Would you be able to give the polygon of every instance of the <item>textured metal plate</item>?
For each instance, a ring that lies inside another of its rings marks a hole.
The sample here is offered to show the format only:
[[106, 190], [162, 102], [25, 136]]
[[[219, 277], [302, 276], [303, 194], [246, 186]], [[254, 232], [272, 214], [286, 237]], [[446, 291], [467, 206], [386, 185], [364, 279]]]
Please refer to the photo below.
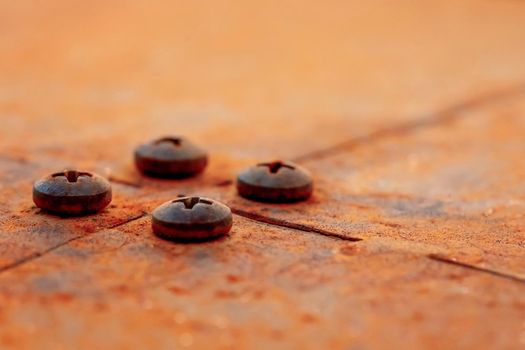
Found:
[[[525, 347], [525, 136], [525, 46], [523, 42], [525, 3], [518, 1], [330, 1], [326, 2], [272, 1], [123, 2], [109, 1], [0, 2], [0, 348], [46, 349], [73, 348], [226, 349], [471, 349], [490, 348], [516, 349]], [[232, 233], [217, 241], [198, 244], [178, 244], [161, 240], [152, 234], [149, 215], [156, 206], [181, 194], [207, 196], [228, 204], [235, 213]], [[69, 166], [101, 174], [112, 180], [114, 200], [104, 212], [92, 216], [63, 219], [43, 213], [31, 204], [32, 181]], [[280, 205], [251, 202], [235, 195], [234, 179], [239, 170], [252, 164], [279, 158], [292, 160], [311, 170], [315, 178], [315, 195], [304, 203]], [[198, 178], [169, 181], [142, 177], [133, 166], [133, 148], [144, 141], [169, 134], [185, 135], [210, 151], [210, 166]]]

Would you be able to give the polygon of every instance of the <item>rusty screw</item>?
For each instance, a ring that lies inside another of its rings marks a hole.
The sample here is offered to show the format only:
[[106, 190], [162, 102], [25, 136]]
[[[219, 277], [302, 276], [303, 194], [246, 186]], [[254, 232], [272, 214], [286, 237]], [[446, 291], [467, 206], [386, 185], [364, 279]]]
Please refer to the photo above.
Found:
[[164, 137], [139, 146], [135, 151], [135, 163], [139, 170], [145, 174], [156, 177], [179, 178], [187, 177], [195, 175], [201, 172], [205, 169], [208, 160], [206, 152], [193, 144], [183, 137]]
[[40, 208], [47, 211], [59, 214], [72, 215], [79, 215], [91, 213], [99, 211], [105, 208], [112, 201], [112, 192], [110, 183], [99, 175], [86, 172], [81, 172], [74, 170], [67, 170], [67, 171], [56, 173], [35, 182], [33, 189], [33, 202]]
[[313, 187], [312, 178], [309, 172], [303, 168], [291, 162], [274, 161], [267, 163], [260, 163], [245, 170], [238, 175], [237, 182], [237, 189], [239, 194], [243, 197], [259, 201], [280, 203], [285, 202], [294, 202], [304, 200], [310, 197], [313, 191]]
[[207, 240], [227, 234], [230, 230], [232, 226], [232, 217], [231, 210], [225, 205], [211, 199], [199, 197], [184, 197], [168, 202], [155, 209], [152, 215], [152, 227], [155, 234], [163, 238], [176, 240], [191, 241]]

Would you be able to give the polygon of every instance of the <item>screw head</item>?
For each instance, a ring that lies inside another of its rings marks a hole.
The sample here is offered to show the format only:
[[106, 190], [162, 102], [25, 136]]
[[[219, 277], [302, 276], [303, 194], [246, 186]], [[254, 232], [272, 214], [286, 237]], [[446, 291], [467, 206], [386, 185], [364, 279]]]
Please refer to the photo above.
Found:
[[144, 174], [156, 177], [177, 178], [189, 177], [202, 172], [206, 167], [208, 160], [206, 152], [193, 144], [185, 138], [181, 137], [164, 137], [136, 147], [135, 153], [135, 163], [138, 169]]
[[152, 227], [155, 234], [162, 238], [186, 241], [195, 241], [212, 239], [226, 234], [230, 231], [233, 222], [231, 210], [225, 205], [211, 199], [200, 197], [183, 197], [165, 203], [155, 209], [152, 215]]
[[244, 170], [238, 175], [237, 182], [237, 189], [239, 194], [243, 197], [259, 201], [280, 203], [301, 201], [310, 197], [313, 191], [313, 183], [311, 174], [305, 169], [291, 162], [285, 161], [273, 161], [275, 162], [261, 163]]
[[101, 176], [87, 172], [83, 172], [74, 170], [67, 170], [65, 171], [56, 173], [35, 182], [33, 188], [33, 200], [37, 207], [50, 212], [58, 214], [71, 215], [82, 215], [97, 212], [105, 208], [112, 201], [112, 190], [109, 182]]

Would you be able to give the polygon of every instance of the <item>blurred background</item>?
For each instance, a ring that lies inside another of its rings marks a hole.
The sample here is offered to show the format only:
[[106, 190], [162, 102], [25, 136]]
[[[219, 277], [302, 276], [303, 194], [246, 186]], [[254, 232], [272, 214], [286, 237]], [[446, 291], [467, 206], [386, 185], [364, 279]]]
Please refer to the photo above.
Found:
[[[371, 1], [167, 1], [2, 1], [0, 5], [0, 115], [2, 122], [0, 145], [6, 153], [27, 156], [36, 151], [63, 152], [55, 146], [58, 137], [64, 143], [81, 146], [88, 142], [110, 145], [115, 135], [128, 135], [120, 141], [134, 146], [137, 141], [167, 133], [188, 134], [199, 140], [212, 140], [212, 146], [220, 151], [225, 137], [233, 144], [244, 146], [223, 150], [244, 155], [264, 152], [262, 144], [269, 148], [266, 155], [299, 156], [287, 150], [302, 142], [305, 152], [329, 146], [389, 124], [421, 116], [465, 98], [502, 86], [512, 85], [525, 76], [525, 47], [524, 42], [525, 2], [508, 0], [418, 1], [375, 0]], [[317, 138], [311, 147], [305, 139]]]

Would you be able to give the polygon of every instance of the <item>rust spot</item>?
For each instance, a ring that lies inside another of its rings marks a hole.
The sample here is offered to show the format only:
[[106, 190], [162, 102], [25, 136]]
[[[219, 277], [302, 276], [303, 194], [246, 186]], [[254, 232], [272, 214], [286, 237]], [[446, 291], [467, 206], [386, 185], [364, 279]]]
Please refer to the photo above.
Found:
[[63, 303], [71, 302], [73, 299], [74, 301], [74, 296], [72, 294], [68, 293], [58, 293], [54, 295], [54, 299], [60, 302], [65, 302]]
[[78, 230], [83, 232], [86, 233], [93, 233], [99, 230], [100, 229], [99, 224], [91, 222], [80, 224], [75, 226]]
[[315, 323], [319, 322], [319, 318], [318, 317], [314, 315], [309, 313], [306, 313], [302, 315], [300, 319], [301, 319], [302, 322], [307, 323]]
[[228, 274], [230, 275], [226, 275], [226, 280], [231, 283], [237, 283], [243, 280], [242, 279], [240, 276], [239, 276]]
[[14, 335], [10, 334], [3, 334], [1, 340], [2, 344], [6, 346], [6, 347], [10, 347], [14, 348], [17, 344], [17, 339]]
[[99, 312], [104, 312], [108, 310], [109, 308], [109, 307], [106, 303], [100, 302], [98, 302], [94, 304], [94, 309]]
[[215, 295], [217, 298], [226, 299], [236, 298], [238, 294], [232, 291], [223, 290], [219, 290], [215, 292]]
[[271, 331], [271, 335], [274, 339], [278, 340], [282, 340], [284, 339], [286, 334], [284, 330], [276, 329]]
[[350, 244], [344, 246], [339, 249], [339, 253], [343, 255], [350, 256], [352, 256], [358, 254], [362, 251], [362, 248], [358, 246]]
[[128, 293], [131, 289], [128, 285], [120, 284], [122, 285], [118, 285], [112, 288], [112, 290], [118, 293]]
[[172, 293], [178, 295], [184, 295], [188, 294], [188, 290], [184, 288], [176, 286], [172, 286], [167, 289]]
[[401, 228], [404, 227], [400, 224], [391, 222], [377, 221], [375, 223], [385, 226], [393, 228]]
[[253, 299], [259, 300], [257, 299], [262, 299], [265, 295], [266, 294], [264, 290], [258, 290], [253, 293]]

